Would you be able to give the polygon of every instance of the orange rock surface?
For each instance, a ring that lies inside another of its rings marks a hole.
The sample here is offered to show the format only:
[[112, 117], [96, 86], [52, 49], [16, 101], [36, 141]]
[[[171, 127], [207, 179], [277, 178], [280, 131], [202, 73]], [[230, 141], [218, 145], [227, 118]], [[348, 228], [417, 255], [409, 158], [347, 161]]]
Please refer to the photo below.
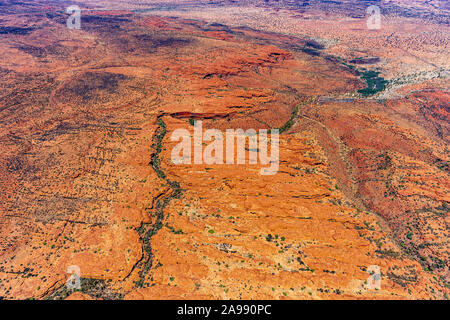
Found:
[[[448, 231], [449, 174], [448, 170], [449, 94], [441, 77], [389, 87], [387, 97], [366, 97], [357, 92], [367, 86], [354, 64], [348, 64], [338, 57], [339, 48], [322, 47], [319, 42], [293, 33], [213, 23], [197, 19], [143, 15], [134, 8], [112, 7], [108, 1], [84, 2], [81, 30], [69, 30], [65, 24], [68, 15], [59, 3], [26, 2], [35, 9], [31, 15], [24, 6], [7, 1], [9, 6], [0, 6], [0, 128], [0, 299], [447, 299], [449, 294]], [[183, 128], [192, 133], [194, 120], [202, 122], [204, 130], [281, 128], [278, 174], [260, 175], [261, 164], [174, 164], [170, 156], [176, 142], [169, 139], [175, 130]], [[66, 287], [69, 267], [77, 265], [81, 274], [81, 291], [73, 292]], [[370, 266], [378, 266], [381, 272], [381, 289], [375, 290], [368, 285]], [[381, 67], [394, 74], [399, 61], [389, 61]]]

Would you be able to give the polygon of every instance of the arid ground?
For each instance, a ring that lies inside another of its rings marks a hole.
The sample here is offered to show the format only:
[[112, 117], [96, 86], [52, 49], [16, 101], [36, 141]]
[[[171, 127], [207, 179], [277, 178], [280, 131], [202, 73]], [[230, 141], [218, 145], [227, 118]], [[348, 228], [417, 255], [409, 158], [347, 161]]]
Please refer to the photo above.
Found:
[[[0, 0], [0, 299], [448, 299], [450, 294], [449, 249], [449, 205], [450, 199], [449, 148], [450, 118], [449, 61], [450, 6], [448, 1], [393, 0], [389, 1], [252, 0], [244, 1], [138, 1], [88, 0], [84, 1]], [[260, 175], [261, 164], [174, 164], [170, 155], [177, 142], [170, 137], [177, 128], [192, 131], [199, 120], [206, 129], [279, 129], [279, 171], [273, 175]], [[80, 29], [68, 28], [66, 7], [76, 5], [82, 8]], [[368, 6], [379, 6], [381, 17], [379, 28], [368, 28]], [[79, 268], [82, 286], [74, 291], [65, 284], [73, 268]], [[380, 287], [371, 287], [373, 265], [380, 271]]]

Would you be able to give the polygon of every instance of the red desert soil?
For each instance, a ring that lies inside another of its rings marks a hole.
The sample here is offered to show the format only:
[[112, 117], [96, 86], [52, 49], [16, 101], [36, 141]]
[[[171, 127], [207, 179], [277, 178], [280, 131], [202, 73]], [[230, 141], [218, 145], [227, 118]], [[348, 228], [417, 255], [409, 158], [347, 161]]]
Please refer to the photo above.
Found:
[[[33, 11], [18, 5], [0, 6], [0, 149], [0, 299], [413, 299], [444, 299], [449, 295], [448, 232], [449, 175], [448, 171], [449, 95], [438, 78], [421, 86], [412, 83], [401, 97], [379, 100], [365, 98], [357, 92], [366, 86], [356, 72], [312, 40], [285, 34], [278, 35], [248, 28], [208, 24], [199, 20], [138, 15], [128, 11], [93, 11], [83, 14], [82, 30], [67, 30], [65, 9], [55, 3], [50, 11], [32, 1]], [[261, 165], [175, 165], [171, 160], [172, 132], [183, 127], [193, 133], [193, 120], [202, 120], [204, 130], [284, 128], [280, 138], [280, 167], [277, 175], [260, 175]], [[69, 266], [80, 267], [82, 291], [71, 293], [66, 287]], [[369, 266], [378, 265], [382, 274], [380, 291], [368, 288]]]

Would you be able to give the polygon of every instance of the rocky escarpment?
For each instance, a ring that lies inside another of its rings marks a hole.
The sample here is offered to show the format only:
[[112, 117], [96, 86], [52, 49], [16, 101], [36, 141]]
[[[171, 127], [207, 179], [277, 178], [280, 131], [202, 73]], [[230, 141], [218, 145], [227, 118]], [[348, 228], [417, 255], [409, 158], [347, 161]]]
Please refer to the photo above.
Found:
[[[321, 51], [321, 47], [310, 41], [248, 29], [213, 25], [200, 21], [135, 15], [129, 12], [88, 12], [80, 31], [65, 28], [62, 8], [45, 15], [25, 13], [18, 5], [13, 13], [0, 10], [2, 21], [21, 21], [26, 31], [1, 33], [0, 51], [5, 58], [0, 63], [1, 88], [0, 123], [1, 154], [0, 161], [0, 296], [7, 299], [42, 298], [163, 299], [241, 299], [372, 299], [445, 298], [447, 267], [435, 259], [445, 257], [445, 233], [448, 171], [446, 167], [445, 136], [447, 126], [446, 92], [419, 93], [404, 100], [377, 102], [367, 99], [320, 103], [320, 97], [347, 97], [366, 87], [356, 72]], [[177, 165], [171, 161], [172, 133], [181, 127], [192, 133], [194, 120], [202, 120], [203, 129], [280, 129], [280, 168], [275, 176], [260, 175], [261, 165], [233, 165], [217, 164]], [[65, 286], [70, 266], [80, 267], [82, 291], [72, 294]], [[367, 286], [368, 268], [376, 264], [382, 272], [382, 287], [376, 291]], [[295, 47], [286, 44], [295, 40]]]

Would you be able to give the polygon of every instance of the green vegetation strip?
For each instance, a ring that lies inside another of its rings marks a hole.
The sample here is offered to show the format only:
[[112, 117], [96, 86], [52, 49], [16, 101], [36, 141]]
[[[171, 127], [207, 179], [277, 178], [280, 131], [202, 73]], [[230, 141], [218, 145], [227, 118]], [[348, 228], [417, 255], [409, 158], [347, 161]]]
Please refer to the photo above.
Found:
[[336, 61], [355, 72], [360, 78], [366, 82], [367, 86], [366, 88], [358, 90], [358, 93], [362, 94], [365, 97], [371, 96], [377, 93], [382, 91], [386, 88], [389, 83], [389, 81], [379, 76], [380, 72], [372, 70], [367, 70], [364, 68], [358, 69], [353, 65], [349, 63], [351, 62], [346, 61], [342, 58], [336, 57]]
[[295, 123], [299, 115], [300, 107], [300, 106], [305, 105], [314, 101], [314, 98], [310, 98], [301, 102], [295, 106], [293, 110], [289, 119], [282, 127], [278, 128], [280, 134], [289, 130]]
[[280, 134], [290, 129], [294, 124], [298, 116], [299, 109], [299, 105], [296, 105], [293, 110], [289, 119], [283, 126], [279, 128], [279, 132]]
[[360, 92], [364, 97], [371, 96], [375, 94], [384, 90], [389, 82], [382, 77], [379, 77], [379, 72], [375, 71], [357, 71], [361, 78], [363, 80], [367, 83], [367, 87], [363, 89], [358, 90], [359, 94]]
[[169, 180], [161, 167], [161, 163], [160, 154], [162, 150], [162, 143], [167, 131], [166, 125], [162, 119], [158, 117], [158, 125], [159, 125], [154, 138], [155, 141], [152, 146], [155, 151], [152, 155], [150, 163], [152, 167], [157, 174], [159, 178], [163, 179], [169, 185], [172, 190], [168, 195], [157, 199], [154, 208], [156, 219], [155, 223], [151, 225], [147, 223], [142, 223], [140, 227], [137, 230], [141, 237], [146, 257], [143, 268], [140, 272], [140, 280], [135, 284], [139, 287], [144, 287], [144, 280], [147, 273], [152, 267], [153, 261], [153, 257], [151, 245], [151, 239], [163, 226], [164, 214], [164, 210], [172, 199], [178, 199], [182, 196], [182, 191], [178, 182]]

